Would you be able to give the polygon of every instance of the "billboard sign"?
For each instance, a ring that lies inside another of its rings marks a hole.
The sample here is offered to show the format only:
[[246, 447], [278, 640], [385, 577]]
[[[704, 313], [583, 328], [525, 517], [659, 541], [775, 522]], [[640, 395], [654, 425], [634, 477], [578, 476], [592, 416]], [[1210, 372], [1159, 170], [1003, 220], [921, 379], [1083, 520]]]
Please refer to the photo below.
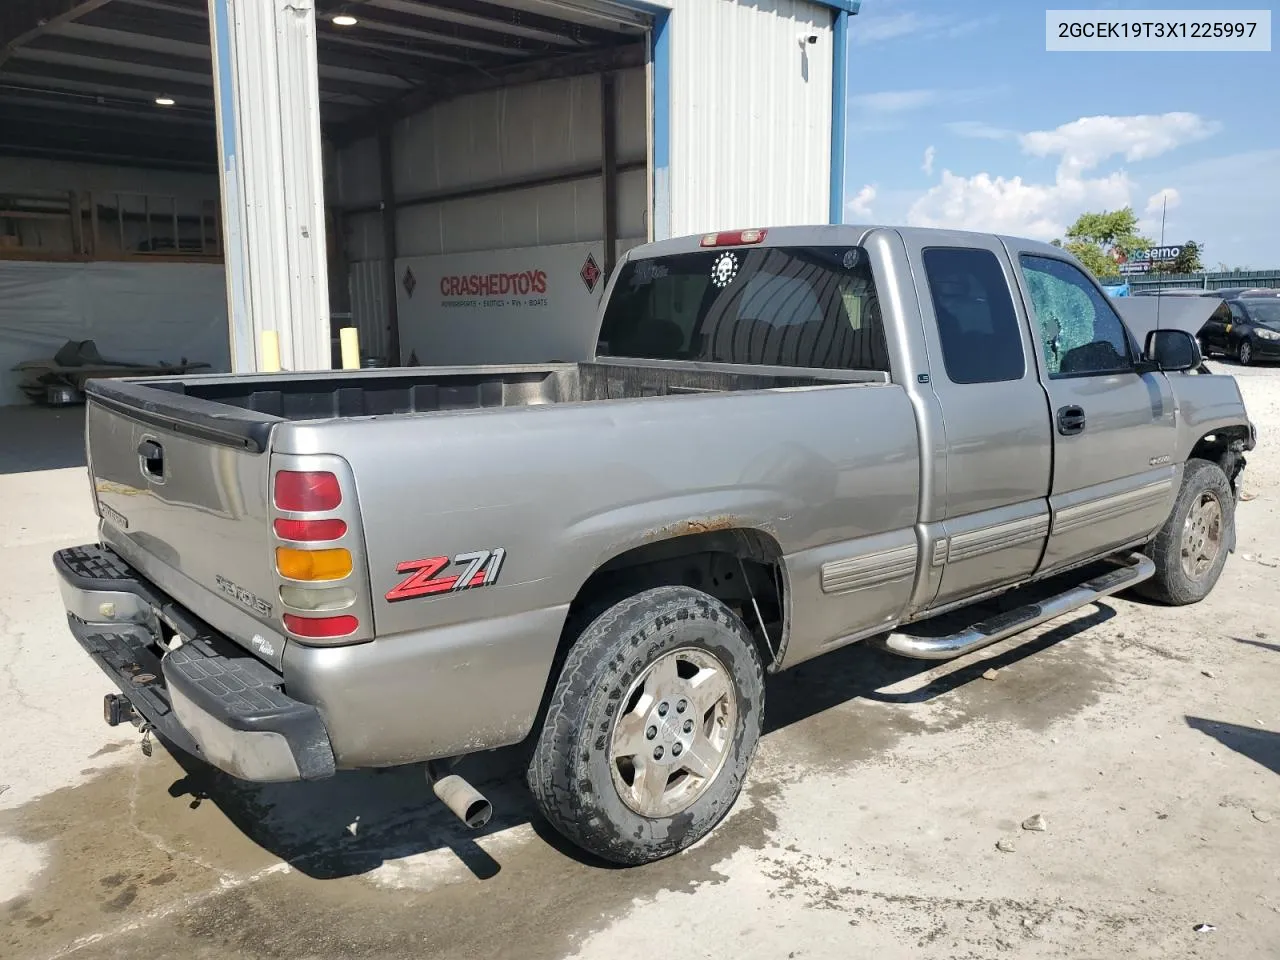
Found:
[[1128, 251], [1127, 258], [1128, 262], [1133, 263], [1163, 264], [1175, 261], [1182, 252], [1183, 245], [1171, 245], [1167, 246], [1158, 246], [1143, 250]]

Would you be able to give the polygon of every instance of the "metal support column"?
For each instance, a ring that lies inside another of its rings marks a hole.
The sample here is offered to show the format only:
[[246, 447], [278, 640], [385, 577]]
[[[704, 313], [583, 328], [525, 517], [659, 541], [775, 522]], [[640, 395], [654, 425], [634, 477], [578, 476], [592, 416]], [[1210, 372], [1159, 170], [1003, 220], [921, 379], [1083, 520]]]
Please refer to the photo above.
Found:
[[381, 201], [380, 205], [383, 233], [384, 277], [386, 293], [388, 332], [387, 362], [389, 366], [402, 366], [400, 342], [397, 287], [398, 283], [397, 272], [398, 243], [397, 238], [397, 205], [394, 180], [393, 151], [393, 132], [391, 126], [383, 126], [379, 130], [377, 139], [380, 169], [381, 191]]
[[618, 211], [617, 117], [616, 76], [611, 73], [603, 73], [601, 79], [603, 222], [604, 242], [604, 275], [606, 279], [611, 276], [617, 257]]
[[224, 220], [224, 241], [233, 370], [240, 373], [260, 369], [263, 331], [277, 332], [282, 366], [295, 371], [331, 368], [330, 323], [314, 0], [209, 0]]

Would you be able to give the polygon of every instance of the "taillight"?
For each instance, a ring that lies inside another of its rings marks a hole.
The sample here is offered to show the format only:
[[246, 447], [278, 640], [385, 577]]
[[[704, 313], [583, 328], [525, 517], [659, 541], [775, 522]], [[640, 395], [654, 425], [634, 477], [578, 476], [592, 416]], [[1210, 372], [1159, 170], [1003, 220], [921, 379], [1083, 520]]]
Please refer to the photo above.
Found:
[[280, 579], [279, 596], [288, 612], [282, 611], [285, 630], [302, 641], [337, 641], [357, 634], [361, 627], [358, 617], [359, 588], [350, 582], [354, 569], [350, 520], [330, 515], [344, 504], [343, 491], [338, 475], [331, 471], [281, 470], [274, 474], [272, 498], [276, 510], [289, 515], [273, 517], [275, 569]]
[[275, 476], [274, 504], [278, 509], [294, 512], [322, 512], [336, 509], [342, 503], [342, 494], [338, 479], [333, 473], [321, 472], [278, 471]]
[[749, 229], [745, 230], [722, 232], [708, 234], [702, 237], [700, 243], [701, 247], [715, 247], [748, 245], [761, 243], [765, 239], [766, 231], [762, 229]]
[[353, 568], [352, 554], [345, 548], [307, 550], [284, 547], [276, 547], [276, 567], [280, 575], [288, 579], [308, 582], [341, 580], [350, 575]]
[[356, 617], [348, 615], [325, 617], [306, 617], [286, 613], [283, 618], [286, 628], [295, 635], [306, 638], [336, 638], [348, 636], [358, 630], [359, 622]]
[[277, 518], [274, 522], [275, 533], [279, 539], [304, 542], [313, 542], [337, 540], [346, 534], [347, 528], [345, 521], [338, 519], [310, 520], [302, 520]]

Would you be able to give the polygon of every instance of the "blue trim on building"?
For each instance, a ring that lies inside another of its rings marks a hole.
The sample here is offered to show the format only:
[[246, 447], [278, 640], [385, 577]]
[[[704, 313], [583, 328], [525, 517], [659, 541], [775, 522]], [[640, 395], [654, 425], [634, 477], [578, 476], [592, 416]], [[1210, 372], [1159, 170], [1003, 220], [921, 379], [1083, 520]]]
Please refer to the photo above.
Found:
[[672, 230], [672, 209], [670, 183], [671, 74], [671, 39], [670, 12], [654, 15], [651, 57], [653, 79], [653, 236], [656, 241], [669, 238]]
[[809, 2], [849, 14], [857, 14], [860, 8], [861, 0], [806, 0]]
[[851, 13], [841, 9], [835, 15], [833, 27], [833, 50], [832, 73], [830, 177], [829, 198], [829, 221], [833, 224], [843, 223], [845, 188], [847, 88], [848, 84], [848, 47]]

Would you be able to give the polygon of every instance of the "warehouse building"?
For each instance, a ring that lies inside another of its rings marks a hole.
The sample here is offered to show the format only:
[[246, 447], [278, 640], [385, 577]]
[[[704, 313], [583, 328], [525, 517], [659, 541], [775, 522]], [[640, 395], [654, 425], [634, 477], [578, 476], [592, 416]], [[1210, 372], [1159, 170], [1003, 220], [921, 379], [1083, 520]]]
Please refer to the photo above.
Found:
[[275, 331], [286, 369], [328, 367], [335, 328], [356, 325], [365, 355], [388, 364], [567, 359], [598, 304], [608, 272], [624, 250], [652, 238], [745, 226], [840, 221], [843, 201], [845, 63], [854, 0], [483, 0], [7, 0], [0, 12], [0, 403], [19, 402], [13, 364], [51, 355], [67, 340], [94, 339], [101, 354], [137, 360], [203, 360], [217, 369], [252, 370], [262, 365], [262, 332]]

